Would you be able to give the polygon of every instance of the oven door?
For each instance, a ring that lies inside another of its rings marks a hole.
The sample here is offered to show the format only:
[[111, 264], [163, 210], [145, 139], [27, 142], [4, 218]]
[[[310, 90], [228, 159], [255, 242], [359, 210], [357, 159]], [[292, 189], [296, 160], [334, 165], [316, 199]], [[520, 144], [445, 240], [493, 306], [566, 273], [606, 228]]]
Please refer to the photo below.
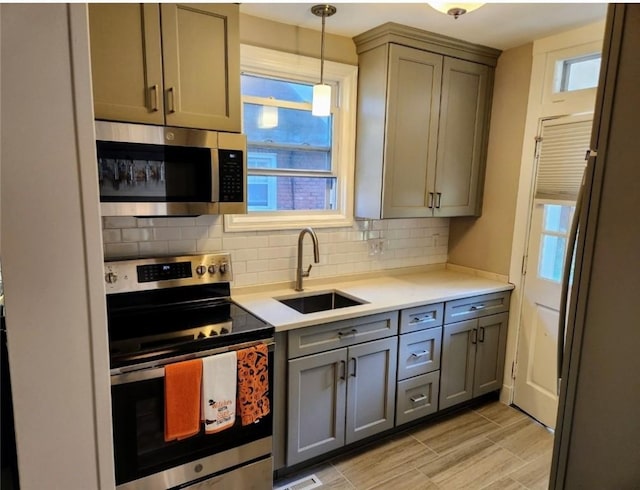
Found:
[[[118, 489], [169, 489], [192, 481], [215, 476], [223, 478], [225, 472], [242, 465], [271, 457], [272, 443], [272, 413], [249, 426], [242, 426], [238, 417], [234, 426], [215, 434], [205, 435], [203, 428], [198, 435], [179, 441], [164, 442], [165, 405], [164, 400], [164, 367], [112, 375], [112, 410], [116, 483]], [[273, 376], [273, 359], [274, 343], [269, 346], [269, 395], [272, 408]], [[271, 488], [271, 477], [263, 486], [254, 488]]]

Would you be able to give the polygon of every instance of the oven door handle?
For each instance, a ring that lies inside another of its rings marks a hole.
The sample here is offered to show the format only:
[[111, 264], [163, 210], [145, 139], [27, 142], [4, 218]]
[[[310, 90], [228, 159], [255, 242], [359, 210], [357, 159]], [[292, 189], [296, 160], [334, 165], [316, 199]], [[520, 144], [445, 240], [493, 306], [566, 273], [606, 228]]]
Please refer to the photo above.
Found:
[[158, 360], [139, 366], [118, 368], [111, 370], [111, 386], [165, 377], [165, 372], [164, 366], [178, 362], [205, 357], [221, 353], [238, 350], [254, 346], [262, 343], [268, 346], [269, 353], [275, 351], [275, 340], [271, 338], [258, 343], [254, 342], [249, 342], [193, 353]]

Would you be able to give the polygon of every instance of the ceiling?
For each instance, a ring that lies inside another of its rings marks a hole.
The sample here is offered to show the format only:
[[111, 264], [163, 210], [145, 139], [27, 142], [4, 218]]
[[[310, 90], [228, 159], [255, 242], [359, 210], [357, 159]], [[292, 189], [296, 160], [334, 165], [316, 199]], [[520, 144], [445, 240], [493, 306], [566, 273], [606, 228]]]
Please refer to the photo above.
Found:
[[[489, 3], [456, 19], [432, 9], [426, 2], [414, 3], [381, 2], [377, 3], [350, 3], [332, 2], [337, 8], [337, 13], [326, 20], [326, 32], [351, 37], [387, 22], [394, 22], [479, 44], [503, 50], [522, 45], [533, 40], [605, 19], [607, 3]], [[288, 3], [250, 2], [239, 5], [241, 13], [320, 31], [321, 20], [310, 12], [310, 7], [316, 3]]]

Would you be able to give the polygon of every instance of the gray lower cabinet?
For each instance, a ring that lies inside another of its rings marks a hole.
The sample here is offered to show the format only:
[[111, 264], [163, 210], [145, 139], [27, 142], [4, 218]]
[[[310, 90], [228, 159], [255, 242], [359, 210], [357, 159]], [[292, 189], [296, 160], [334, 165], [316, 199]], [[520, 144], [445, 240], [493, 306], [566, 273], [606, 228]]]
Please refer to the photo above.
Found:
[[508, 313], [502, 313], [444, 325], [443, 336], [439, 401], [440, 410], [501, 388], [503, 375], [508, 321]]
[[398, 376], [396, 404], [396, 425], [400, 425], [436, 412], [438, 408], [438, 403], [442, 334], [444, 303], [437, 303], [402, 310], [400, 314], [400, 329], [398, 356]]
[[439, 381], [440, 371], [434, 371], [427, 374], [414, 377], [398, 382], [397, 387], [396, 425], [400, 425], [417, 419], [436, 412], [438, 409]]
[[394, 423], [397, 337], [396, 336], [288, 360], [287, 467], [393, 427]]

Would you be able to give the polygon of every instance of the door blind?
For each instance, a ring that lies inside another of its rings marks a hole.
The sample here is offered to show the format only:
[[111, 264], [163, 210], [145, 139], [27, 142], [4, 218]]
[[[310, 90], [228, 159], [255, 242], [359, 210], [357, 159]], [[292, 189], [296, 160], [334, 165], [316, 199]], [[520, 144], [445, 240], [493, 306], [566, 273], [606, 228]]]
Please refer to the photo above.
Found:
[[592, 120], [587, 120], [568, 122], [562, 122], [562, 119], [542, 121], [542, 138], [538, 162], [535, 192], [535, 197], [539, 199], [562, 200], [576, 200], [581, 183], [584, 170], [586, 165], [585, 156], [590, 144]]

